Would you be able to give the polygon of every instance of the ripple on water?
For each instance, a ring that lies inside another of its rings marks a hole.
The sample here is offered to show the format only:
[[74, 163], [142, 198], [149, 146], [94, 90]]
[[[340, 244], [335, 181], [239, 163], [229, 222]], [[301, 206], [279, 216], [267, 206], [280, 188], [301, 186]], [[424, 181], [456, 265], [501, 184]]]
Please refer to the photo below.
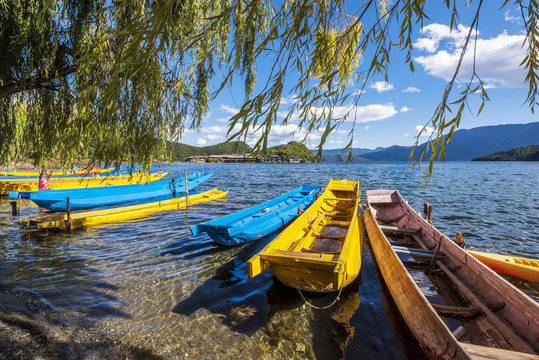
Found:
[[[138, 220], [65, 233], [44, 232], [21, 228], [11, 214], [9, 202], [0, 200], [0, 273], [4, 282], [23, 286], [52, 304], [74, 330], [103, 340], [102, 344], [119, 344], [123, 355], [158, 356], [169, 358], [306, 358], [335, 359], [344, 357], [355, 358], [360, 354], [367, 358], [422, 358], [422, 352], [400, 315], [377, 270], [370, 249], [366, 246], [361, 278], [343, 294], [335, 307], [324, 311], [314, 311], [304, 304], [298, 292], [279, 284], [268, 271], [253, 279], [246, 278], [246, 261], [260, 250], [272, 238], [236, 247], [227, 247], [216, 244], [207, 235], [191, 236], [189, 229], [194, 224], [246, 208], [302, 185], [322, 185], [331, 179], [360, 179], [363, 195], [367, 189], [386, 188], [399, 190], [415, 209], [422, 210], [424, 201], [434, 206], [433, 222], [443, 232], [451, 236], [461, 230], [470, 248], [539, 258], [537, 226], [539, 218], [539, 166], [535, 164], [485, 164], [449, 162], [437, 164], [429, 188], [420, 186], [420, 173], [408, 170], [408, 163], [311, 164], [172, 164], [168, 178], [182, 176], [184, 170], [214, 172], [213, 177], [200, 190], [216, 188], [229, 191], [228, 200], [192, 206], [187, 214], [184, 210], [159, 213]], [[307, 294], [308, 300], [320, 306], [331, 302], [336, 294], [320, 295]], [[508, 276], [509, 281], [531, 294], [539, 294], [535, 285]], [[37, 210], [29, 201], [21, 201], [21, 218], [33, 216]]]

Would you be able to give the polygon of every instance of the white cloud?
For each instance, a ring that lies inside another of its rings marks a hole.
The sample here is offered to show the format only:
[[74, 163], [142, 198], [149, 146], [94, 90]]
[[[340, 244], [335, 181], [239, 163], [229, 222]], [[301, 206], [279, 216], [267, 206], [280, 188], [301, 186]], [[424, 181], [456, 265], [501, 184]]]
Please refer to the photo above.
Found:
[[240, 109], [236, 108], [230, 106], [225, 104], [221, 104], [219, 108], [220, 111], [226, 113], [233, 115], [237, 114], [238, 113]]
[[[496, 37], [489, 39], [477, 39], [476, 43], [469, 46], [463, 60], [458, 78], [466, 81], [471, 78], [475, 59], [475, 70], [479, 77], [490, 87], [499, 86], [511, 87], [524, 86], [525, 70], [520, 64], [526, 54], [526, 48], [521, 47], [525, 39], [524, 35], [509, 35], [505, 32]], [[414, 60], [421, 65], [428, 74], [450, 82], [461, 55], [462, 43], [459, 47], [460, 38], [454, 40], [448, 49], [441, 50], [431, 55], [416, 57]], [[474, 47], [477, 51], [474, 55]]]
[[403, 112], [407, 112], [413, 110], [412, 108], [409, 108], [405, 106], [403, 106], [400, 110], [400, 112], [405, 113]]
[[410, 137], [410, 134], [408, 133], [404, 133], [405, 138], [406, 137]]
[[[449, 45], [452, 47], [462, 47], [464, 43], [470, 28], [461, 24], [452, 30], [449, 26], [435, 23], [425, 26], [420, 32], [427, 37], [418, 38], [413, 44], [414, 48], [432, 53], [436, 52], [442, 40], [449, 40]], [[475, 37], [475, 33], [471, 35]]]
[[215, 125], [217, 126], [201, 127], [200, 132], [207, 133], [212, 133], [225, 134], [228, 130], [227, 126], [219, 126]]
[[[426, 127], [425, 131], [422, 132], [421, 136], [430, 136], [434, 131], [434, 129], [429, 127]], [[419, 133], [424, 127], [425, 126], [419, 125], [415, 127], [416, 134], [417, 133]]]
[[196, 142], [196, 146], [197, 145], [203, 146], [207, 144], [207, 142], [204, 138], [200, 137], [202, 138], [198, 138]]
[[403, 89], [403, 92], [408, 93], [420, 93], [421, 91], [421, 90], [415, 87], [409, 86], [411, 87], [407, 87], [404, 91]]
[[521, 24], [522, 18], [519, 16], [513, 16], [510, 14], [511, 10], [507, 10], [504, 14], [504, 19], [509, 22], [518, 23], [516, 24]]
[[373, 104], [365, 106], [359, 106], [355, 109], [358, 111], [352, 111], [350, 120], [354, 120], [354, 115], [357, 122], [366, 122], [383, 120], [391, 117], [397, 113], [397, 112], [392, 104], [385, 105], [381, 104]]
[[378, 93], [385, 92], [393, 89], [394, 87], [392, 84], [381, 81], [380, 82], [376, 82], [370, 86], [372, 87], [370, 88], [376, 89]]
[[[397, 111], [392, 104], [371, 104], [364, 106], [356, 106], [352, 105], [344, 106], [338, 106], [334, 107], [332, 115], [333, 118], [340, 118], [344, 116], [348, 113], [349, 115], [347, 121], [366, 122], [383, 120], [391, 117], [397, 113]], [[323, 114], [327, 114], [329, 110], [328, 108], [311, 108], [311, 112], [319, 116]]]
[[223, 123], [228, 123], [230, 119], [228, 118], [220, 118], [215, 120], [218, 122]]
[[369, 130], [370, 126], [366, 125], [364, 128], [365, 130]]
[[224, 136], [220, 135], [209, 134], [208, 137], [207, 135], [208, 140], [224, 140]]

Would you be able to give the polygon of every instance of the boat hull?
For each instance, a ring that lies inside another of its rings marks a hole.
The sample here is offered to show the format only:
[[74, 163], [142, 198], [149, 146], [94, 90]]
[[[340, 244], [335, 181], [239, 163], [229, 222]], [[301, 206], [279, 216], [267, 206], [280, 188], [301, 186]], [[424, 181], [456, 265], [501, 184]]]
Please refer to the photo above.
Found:
[[[76, 176], [81, 175], [90, 175], [101, 174], [110, 172], [114, 170], [114, 168], [106, 168], [95, 167], [91, 168], [78, 168], [70, 170], [62, 169], [64, 170], [46, 170], [47, 175], [52, 172], [52, 176], [61, 176], [72, 175]], [[0, 172], [3, 176], [16, 177], [40, 177], [40, 171], [35, 169], [33, 170], [1, 170]]]
[[72, 213], [70, 217], [66, 215], [55, 215], [43, 216], [31, 219], [19, 221], [19, 225], [32, 226], [43, 229], [69, 230], [85, 228], [98, 225], [126, 221], [143, 217], [157, 212], [182, 209], [199, 203], [217, 200], [225, 200], [228, 193], [215, 189], [189, 196], [188, 203], [186, 197], [182, 197], [138, 205], [134, 205], [94, 211], [78, 212]]
[[[515, 359], [528, 358], [538, 351], [539, 325], [537, 317], [539, 307], [535, 302], [482, 264], [437, 230], [408, 205], [395, 190], [367, 191], [366, 200], [368, 205], [365, 215], [365, 223], [371, 246], [382, 276], [395, 302], [407, 324], [428, 357], [432, 359], [456, 359], [487, 358], [500, 349]], [[464, 346], [460, 339], [466, 340], [469, 346]]]
[[508, 274], [519, 278], [539, 283], [539, 260], [517, 257], [506, 255], [501, 255], [468, 250], [470, 254], [494, 271], [498, 273]]
[[[164, 172], [159, 172], [147, 175], [143, 173], [135, 173], [131, 175], [105, 176], [99, 176], [83, 177], [75, 179], [69, 178], [51, 179], [48, 184], [49, 190], [75, 189], [82, 188], [101, 187], [106, 186], [135, 184], [153, 182], [161, 179], [168, 173]], [[0, 182], [0, 195], [7, 195], [11, 192], [39, 191], [39, 185], [37, 180], [33, 181], [23, 180], [22, 181]]]
[[248, 272], [250, 278], [269, 268], [278, 280], [288, 286], [302, 290], [314, 292], [328, 292], [339, 291], [356, 279], [360, 271], [363, 240], [363, 226], [358, 216], [359, 198], [359, 183], [345, 180], [335, 181], [331, 180], [322, 195], [279, 235], [256, 255], [248, 261]]
[[[176, 190], [176, 197], [185, 196], [185, 178], [180, 178], [167, 181], [159, 181], [143, 184], [122, 185], [118, 186], [98, 187], [87, 189], [65, 190], [52, 191], [48, 190], [34, 192], [29, 194], [30, 199], [37, 205], [42, 208], [52, 211], [67, 211], [67, 199], [69, 196], [70, 209], [75, 210], [103, 206], [107, 206], [138, 201], [166, 200], [174, 197], [174, 187]], [[188, 177], [188, 190], [192, 191], [205, 181], [211, 177], [211, 173], [197, 173]]]
[[194, 236], [205, 231], [214, 241], [224, 245], [236, 245], [257, 240], [279, 229], [289, 222], [312, 203], [321, 190], [318, 186], [301, 186], [286, 194], [238, 212], [205, 222], [191, 227], [191, 231]]

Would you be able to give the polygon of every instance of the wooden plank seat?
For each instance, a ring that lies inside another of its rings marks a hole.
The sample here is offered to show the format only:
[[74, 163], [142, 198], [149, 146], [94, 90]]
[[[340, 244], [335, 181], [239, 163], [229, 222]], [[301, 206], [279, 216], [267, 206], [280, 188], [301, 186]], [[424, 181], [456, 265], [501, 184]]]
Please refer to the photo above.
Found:
[[307, 251], [321, 253], [335, 254], [340, 252], [343, 245], [343, 242], [339, 240], [330, 238], [317, 238], [313, 246]]
[[328, 238], [340, 239], [345, 237], [348, 233], [348, 229], [346, 228], [334, 226], [325, 226], [320, 232], [317, 236]]
[[[396, 251], [394, 252], [401, 253], [411, 255], [416, 255], [421, 256], [432, 257], [435, 255], [435, 251], [409, 247], [401, 246], [392, 246], [392, 248]], [[438, 258], [443, 258], [446, 256], [444, 253], [440, 252], [437, 255]]]
[[380, 229], [384, 232], [386, 233], [405, 234], [415, 234], [419, 233], [421, 230], [420, 228], [419, 230], [407, 228], [394, 226], [388, 225], [380, 225]]

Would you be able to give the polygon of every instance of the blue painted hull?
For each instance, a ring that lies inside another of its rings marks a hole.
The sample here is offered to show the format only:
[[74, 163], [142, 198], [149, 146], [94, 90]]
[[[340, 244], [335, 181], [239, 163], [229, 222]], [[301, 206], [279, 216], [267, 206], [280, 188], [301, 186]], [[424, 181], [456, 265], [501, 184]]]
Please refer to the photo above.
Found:
[[203, 223], [191, 227], [191, 231], [194, 236], [200, 233], [205, 232], [215, 241], [224, 245], [236, 245], [241, 244], [259, 239], [277, 230], [292, 220], [298, 213], [306, 208], [314, 201], [321, 190], [321, 187], [315, 186], [301, 186], [290, 192], [261, 204]]
[[[143, 184], [97, 187], [81, 189], [57, 190], [50, 190], [26, 192], [22, 198], [29, 198], [40, 207], [52, 211], [67, 211], [67, 198], [69, 196], [70, 210], [74, 210], [94, 207], [114, 205], [129, 202], [142, 201], [156, 199], [162, 200], [174, 197], [174, 187], [176, 191], [176, 197], [185, 196], [185, 177], [173, 180], [159, 181]], [[193, 190], [213, 175], [210, 173], [196, 173], [188, 177], [188, 187], [189, 191]]]

